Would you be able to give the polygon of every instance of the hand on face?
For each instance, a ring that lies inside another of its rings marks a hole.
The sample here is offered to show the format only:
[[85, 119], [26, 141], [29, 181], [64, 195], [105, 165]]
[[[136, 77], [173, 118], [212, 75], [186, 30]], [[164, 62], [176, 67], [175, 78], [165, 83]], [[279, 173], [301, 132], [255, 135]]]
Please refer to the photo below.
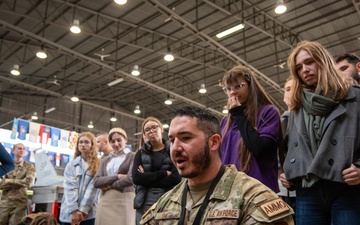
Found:
[[234, 107], [241, 106], [241, 104], [238, 98], [238, 96], [234, 95], [233, 95], [229, 97], [228, 100], [228, 104], [227, 104], [229, 109], [236, 108]]

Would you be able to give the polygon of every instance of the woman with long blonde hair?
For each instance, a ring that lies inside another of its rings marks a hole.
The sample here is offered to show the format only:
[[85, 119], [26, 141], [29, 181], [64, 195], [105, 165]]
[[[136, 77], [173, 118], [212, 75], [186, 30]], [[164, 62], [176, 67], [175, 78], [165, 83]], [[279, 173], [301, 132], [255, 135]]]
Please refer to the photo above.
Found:
[[302, 41], [294, 48], [288, 58], [288, 64], [293, 82], [293, 90], [290, 100], [291, 110], [288, 122], [288, 132], [286, 136], [288, 140], [288, 152], [284, 164], [285, 174], [280, 175], [282, 185], [287, 188], [292, 188], [296, 190], [296, 225], [319, 224], [327, 225], [334, 224], [341, 224], [354, 225], [360, 222], [360, 140], [359, 136], [360, 126], [359, 116], [360, 108], [360, 87], [353, 87], [343, 79], [336, 69], [332, 56], [322, 45], [316, 42]]
[[76, 142], [74, 159], [68, 163], [65, 169], [64, 174], [65, 181], [64, 182], [64, 194], [61, 205], [60, 218], [59, 218], [63, 225], [93, 225], [95, 220], [97, 202], [99, 191], [94, 186], [94, 177], [99, 166], [99, 160], [97, 151], [95, 138], [93, 134], [89, 132], [85, 132], [80, 134]]
[[228, 98], [227, 104], [229, 111], [228, 115], [222, 119], [221, 124], [223, 139], [220, 151], [221, 157], [223, 164], [232, 164], [236, 165], [237, 169], [259, 180], [275, 192], [279, 192], [278, 179], [278, 173], [277, 150], [281, 142], [282, 138], [280, 115], [276, 107], [275, 107], [263, 88], [257, 80], [254, 73], [248, 68], [244, 66], [237, 66], [224, 74], [222, 81], [223, 89]]

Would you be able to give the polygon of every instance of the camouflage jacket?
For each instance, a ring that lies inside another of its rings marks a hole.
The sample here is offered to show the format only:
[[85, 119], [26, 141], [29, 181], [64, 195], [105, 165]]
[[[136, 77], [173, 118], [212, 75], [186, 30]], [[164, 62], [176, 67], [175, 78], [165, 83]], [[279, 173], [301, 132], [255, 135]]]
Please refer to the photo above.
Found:
[[[292, 218], [293, 210], [273, 192], [263, 184], [241, 172], [237, 171], [235, 166], [227, 166], [224, 174], [219, 181], [210, 197], [208, 206], [205, 209], [202, 217], [200, 221], [200, 225], [206, 225], [215, 224], [220, 225], [224, 224], [231, 225], [235, 224], [244, 225], [276, 224], [293, 225], [294, 223]], [[153, 225], [164, 225], [177, 224], [181, 213], [181, 199], [183, 190], [187, 182], [185, 178], [181, 183], [176, 186], [161, 197], [143, 216], [140, 224]], [[187, 210], [188, 219], [185, 219], [185, 224], [192, 224], [201, 205], [201, 200], [192, 206], [186, 206]]]
[[[27, 190], [33, 183], [35, 175], [35, 167], [30, 162], [23, 161], [15, 164], [15, 169], [3, 176], [2, 180], [0, 184], [0, 189], [2, 189], [1, 202], [1, 206], [12, 206], [16, 207], [19, 206], [23, 206], [27, 204]], [[10, 179], [10, 182], [6, 180]]]

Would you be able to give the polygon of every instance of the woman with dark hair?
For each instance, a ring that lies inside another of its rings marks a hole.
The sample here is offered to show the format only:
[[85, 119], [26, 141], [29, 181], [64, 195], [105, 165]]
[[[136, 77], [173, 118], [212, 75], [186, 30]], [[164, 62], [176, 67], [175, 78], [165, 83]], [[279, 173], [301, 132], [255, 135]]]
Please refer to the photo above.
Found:
[[280, 179], [284, 187], [296, 189], [296, 221], [297, 225], [313, 224], [332, 225], [344, 224], [351, 225], [359, 224], [360, 218], [360, 140], [359, 136], [360, 126], [359, 116], [360, 108], [360, 87], [353, 87], [348, 82], [344, 80], [336, 69], [332, 56], [323, 46], [316, 42], [302, 41], [294, 48], [288, 58], [288, 65], [293, 81], [290, 103], [290, 114], [288, 122], [287, 144], [288, 150], [284, 165], [285, 174], [281, 174]]
[[238, 170], [245, 172], [248, 175], [257, 179], [275, 192], [279, 192], [278, 179], [278, 171], [277, 150], [281, 143], [282, 137], [281, 125], [279, 112], [270, 99], [263, 88], [257, 80], [253, 72], [248, 68], [244, 66], [237, 66], [224, 74], [222, 81], [223, 89], [228, 98], [227, 104], [229, 111], [228, 115], [223, 118], [221, 122], [221, 126], [223, 139], [220, 150], [221, 158], [223, 164], [234, 164]]
[[137, 151], [134, 160], [134, 164], [132, 173], [134, 184], [136, 184], [136, 196], [134, 202], [134, 207], [136, 210], [136, 224], [138, 225], [142, 216], [150, 207], [154, 203], [167, 191], [180, 182], [181, 178], [176, 168], [173, 164], [170, 157], [170, 144], [164, 139], [162, 137], [163, 128], [161, 123], [157, 118], [149, 117], [145, 119], [142, 125], [143, 139], [145, 142], [141, 149]]
[[98, 190], [94, 186], [94, 177], [99, 165], [98, 153], [96, 147], [96, 143], [94, 135], [88, 131], [80, 134], [76, 142], [74, 159], [67, 164], [64, 173], [64, 195], [61, 204], [61, 208], [59, 220], [62, 222], [62, 225], [93, 225], [94, 223], [96, 211], [98, 195]]
[[127, 140], [127, 133], [121, 128], [114, 128], [109, 131], [109, 142], [113, 150], [108, 157], [102, 159], [98, 170], [95, 176], [94, 187], [101, 189], [100, 201], [99, 204], [95, 223], [98, 225], [114, 224], [116, 223], [130, 225], [135, 225], [135, 211], [132, 207], [135, 195], [135, 190], [131, 175], [135, 153], [130, 151], [126, 146]]

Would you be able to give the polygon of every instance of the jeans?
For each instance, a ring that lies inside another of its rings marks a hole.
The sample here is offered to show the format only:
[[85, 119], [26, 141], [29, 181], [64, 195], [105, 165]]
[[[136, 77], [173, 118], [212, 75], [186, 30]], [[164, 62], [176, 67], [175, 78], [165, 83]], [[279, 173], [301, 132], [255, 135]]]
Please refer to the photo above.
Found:
[[296, 190], [296, 224], [301, 225], [356, 225], [360, 224], [360, 185], [352, 186], [342, 183], [320, 180], [308, 188], [300, 188]]
[[[88, 219], [90, 220], [85, 220], [80, 223], [80, 225], [94, 225], [95, 221], [95, 219]], [[61, 223], [61, 225], [71, 225], [71, 223]]]

